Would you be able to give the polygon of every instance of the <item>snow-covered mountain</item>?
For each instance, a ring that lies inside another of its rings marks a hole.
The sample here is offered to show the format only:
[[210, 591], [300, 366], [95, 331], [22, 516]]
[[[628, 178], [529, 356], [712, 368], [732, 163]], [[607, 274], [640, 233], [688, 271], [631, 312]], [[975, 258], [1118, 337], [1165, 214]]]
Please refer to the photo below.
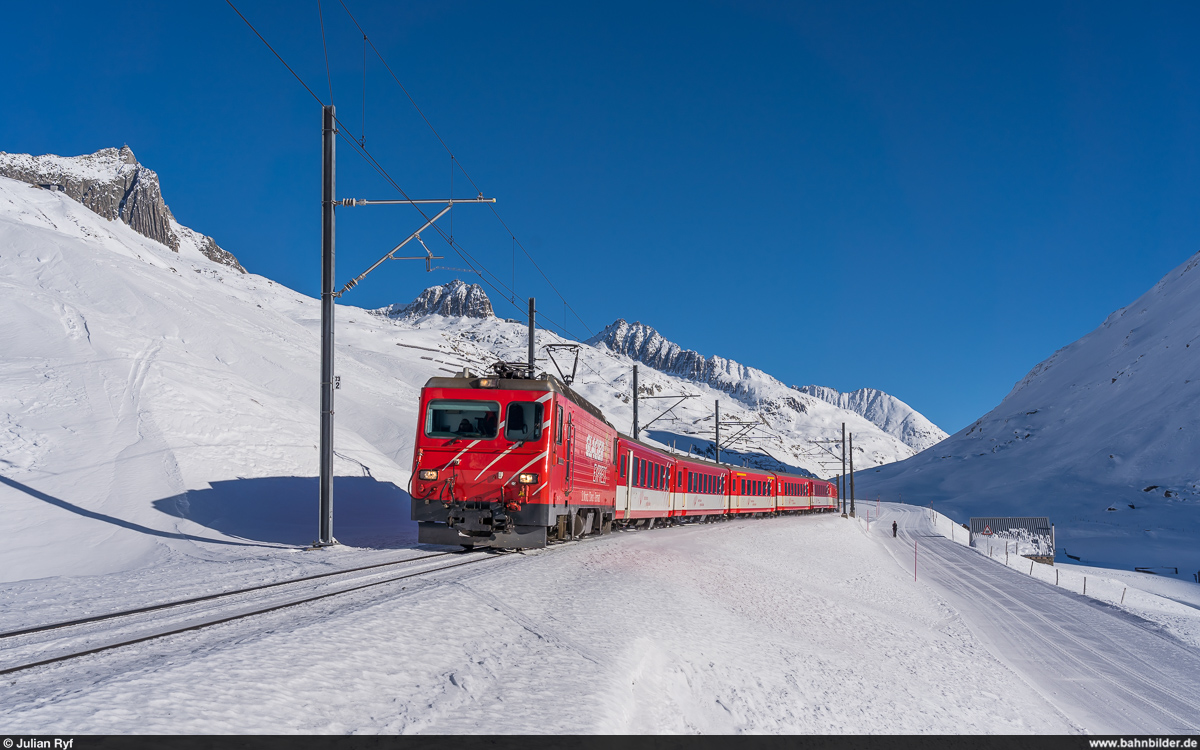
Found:
[[945, 438], [946, 433], [902, 401], [881, 391], [865, 388], [847, 394], [822, 386], [785, 386], [782, 382], [762, 371], [719, 356], [706, 357], [695, 351], [686, 349], [662, 336], [657, 330], [640, 322], [632, 323], [619, 319], [586, 342], [595, 346], [601, 346], [666, 373], [691, 381], [703, 383], [731, 395], [749, 405], [771, 400], [801, 413], [805, 410], [787, 399], [795, 395], [786, 393], [789, 388], [824, 401], [841, 409], [858, 414], [918, 452]]
[[1046, 515], [1057, 524], [1059, 549], [1091, 563], [1127, 567], [1176, 566], [1188, 577], [1200, 567], [1200, 408], [1200, 260], [1200, 253], [1169, 273], [1134, 303], [1111, 314], [1098, 328], [1035, 366], [991, 412], [941, 443], [904, 462], [863, 474], [858, 484], [867, 493], [928, 503], [961, 520], [971, 515]]
[[61, 191], [106, 219], [122, 221], [140, 234], [161, 243], [178, 252], [183, 248], [196, 251], [215, 262], [245, 272], [233, 255], [218, 246], [213, 238], [198, 233], [178, 223], [163, 198], [157, 173], [141, 165], [127, 145], [120, 149], [106, 148], [92, 154], [73, 157], [0, 153], [0, 175], [54, 191]]
[[809, 385], [798, 387], [798, 390], [844, 409], [860, 414], [888, 433], [898, 438], [916, 450], [921, 451], [938, 443], [948, 436], [944, 431], [903, 401], [882, 391], [866, 388], [844, 393], [824, 386]]

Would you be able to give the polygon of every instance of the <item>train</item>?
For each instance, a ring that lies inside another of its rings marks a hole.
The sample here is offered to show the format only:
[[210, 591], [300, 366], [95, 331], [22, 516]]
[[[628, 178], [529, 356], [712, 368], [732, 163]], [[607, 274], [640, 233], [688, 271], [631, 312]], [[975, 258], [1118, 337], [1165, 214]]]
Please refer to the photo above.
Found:
[[729, 465], [669, 451], [619, 432], [596, 407], [555, 376], [499, 362], [490, 374], [476, 375], [466, 369], [449, 377], [433, 377], [422, 387], [409, 491], [420, 543], [511, 549], [541, 548], [552, 542], [610, 533], [615, 529], [706, 522], [738, 517], [824, 512], [838, 508], [837, 485], [810, 477]]

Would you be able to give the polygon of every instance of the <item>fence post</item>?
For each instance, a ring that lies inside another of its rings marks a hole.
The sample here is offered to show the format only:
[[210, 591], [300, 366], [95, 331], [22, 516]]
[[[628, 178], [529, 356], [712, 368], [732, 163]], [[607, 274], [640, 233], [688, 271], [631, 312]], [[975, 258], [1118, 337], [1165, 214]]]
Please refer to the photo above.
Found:
[[1124, 600], [1127, 589], [1127, 588], [1128, 587], [1124, 588], [1123, 589], [1121, 600], [1121, 604], [1123, 605]]
[[1055, 585], [1058, 586], [1059, 584], [1059, 572], [1060, 572], [1056, 567], [1056, 578]]
[[1029, 575], [1032, 576], [1034, 562], [1035, 561], [1031, 560], [1030, 571]]
[[1087, 578], [1088, 577], [1084, 576], [1083, 581], [1083, 595], [1085, 595], [1086, 596]]

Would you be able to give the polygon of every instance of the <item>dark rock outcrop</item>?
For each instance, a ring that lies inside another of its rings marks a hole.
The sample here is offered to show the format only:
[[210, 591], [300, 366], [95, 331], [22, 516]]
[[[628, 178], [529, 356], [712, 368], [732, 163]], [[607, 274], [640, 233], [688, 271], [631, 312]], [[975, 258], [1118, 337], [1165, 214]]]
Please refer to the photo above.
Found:
[[219, 247], [213, 239], [178, 225], [163, 198], [158, 176], [154, 171], [140, 165], [127, 145], [120, 149], [106, 148], [89, 155], [66, 158], [51, 154], [37, 156], [0, 152], [0, 175], [45, 188], [62, 192], [104, 218], [121, 221], [137, 232], [178, 252], [182, 242], [188, 242], [209, 259], [244, 273], [244, 269], [232, 254]]

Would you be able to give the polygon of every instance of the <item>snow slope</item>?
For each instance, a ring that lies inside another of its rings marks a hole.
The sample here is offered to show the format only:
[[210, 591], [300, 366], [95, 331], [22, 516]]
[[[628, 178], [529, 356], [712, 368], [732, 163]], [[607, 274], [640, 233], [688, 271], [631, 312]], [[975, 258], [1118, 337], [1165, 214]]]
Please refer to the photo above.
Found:
[[433, 579], [417, 579], [108, 653], [22, 674], [0, 702], [0, 724], [10, 733], [498, 733], [511, 734], [670, 733], [1067, 733], [1082, 729], [983, 648], [967, 623], [852, 523], [832, 515], [753, 520], [625, 533], [498, 559]]
[[[12, 539], [0, 553], [0, 579], [9, 580], [160, 565], [178, 554], [208, 556], [227, 550], [254, 551], [245, 544], [304, 543], [315, 521], [315, 484], [308, 480], [316, 465], [318, 309], [313, 301], [258, 276], [238, 273], [182, 246], [178, 254], [118, 221], [107, 221], [64, 195], [0, 178], [0, 342], [0, 491]], [[339, 343], [344, 387], [339, 393], [338, 472], [363, 484], [357, 500], [343, 505], [342, 528], [351, 540], [371, 537], [381, 518], [408, 516], [404, 486], [416, 381], [434, 374], [432, 365], [359, 352], [358, 338], [370, 338], [376, 329], [347, 326]], [[351, 521], [374, 507], [387, 512], [356, 530]], [[263, 536], [263, 517], [275, 519], [274, 536]]]
[[864, 495], [928, 504], [961, 521], [972, 515], [1047, 515], [1056, 525], [1060, 560], [1064, 552], [1095, 565], [1123, 567], [1173, 566], [1186, 578], [1200, 569], [1200, 470], [1195, 459], [1200, 453], [1200, 306], [1200, 257], [1199, 253], [1168, 274], [1132, 304], [1113, 313], [1098, 328], [1033, 368], [995, 409], [945, 441], [904, 462], [863, 473], [857, 481]]

